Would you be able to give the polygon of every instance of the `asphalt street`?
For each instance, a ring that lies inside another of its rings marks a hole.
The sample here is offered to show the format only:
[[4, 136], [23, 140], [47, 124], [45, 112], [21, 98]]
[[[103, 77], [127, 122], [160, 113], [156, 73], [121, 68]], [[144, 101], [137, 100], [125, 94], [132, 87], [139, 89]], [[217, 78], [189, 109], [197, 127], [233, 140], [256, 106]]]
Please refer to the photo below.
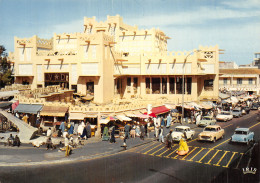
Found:
[[[120, 147], [121, 140], [116, 144], [112, 144], [101, 142], [100, 149], [100, 156], [94, 156], [91, 158], [83, 158], [61, 163], [53, 163], [49, 162], [44, 164], [25, 165], [21, 164], [18, 166], [1, 166], [0, 178], [0, 182], [29, 182], [110, 182], [200, 182], [259, 182], [259, 164], [259, 155], [260, 149], [258, 143], [249, 145], [228, 143], [236, 127], [247, 127], [255, 133], [255, 141], [259, 143], [260, 137], [259, 131], [260, 129], [260, 124], [256, 119], [257, 111], [251, 111], [251, 113], [240, 118], [236, 118], [228, 122], [217, 122], [225, 131], [225, 136], [214, 143], [210, 142], [201, 142], [197, 141], [196, 137], [203, 129], [194, 125], [190, 125], [196, 132], [194, 140], [187, 140], [190, 150], [186, 156], [179, 156], [175, 154], [178, 147], [178, 143], [174, 143], [172, 150], [166, 149], [164, 144], [157, 141], [146, 140], [143, 145], [134, 146], [134, 141], [140, 139], [129, 139], [128, 143], [133, 145], [125, 151], [115, 151], [116, 147]], [[243, 172], [246, 167], [256, 168], [255, 174]], [[84, 148], [74, 152], [71, 158], [81, 152], [85, 152]], [[111, 149], [110, 153], [101, 154], [109, 148]], [[94, 148], [95, 144], [89, 144], [89, 148]]]

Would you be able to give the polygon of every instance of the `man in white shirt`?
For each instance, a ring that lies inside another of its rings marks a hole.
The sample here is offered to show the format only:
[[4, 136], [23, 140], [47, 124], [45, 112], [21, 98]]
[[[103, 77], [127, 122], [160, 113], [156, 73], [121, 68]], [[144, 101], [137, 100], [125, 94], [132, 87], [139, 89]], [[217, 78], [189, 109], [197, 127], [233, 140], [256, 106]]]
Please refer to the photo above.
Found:
[[50, 127], [47, 131], [47, 135], [45, 136], [50, 137], [51, 137], [52, 133], [51, 129]]

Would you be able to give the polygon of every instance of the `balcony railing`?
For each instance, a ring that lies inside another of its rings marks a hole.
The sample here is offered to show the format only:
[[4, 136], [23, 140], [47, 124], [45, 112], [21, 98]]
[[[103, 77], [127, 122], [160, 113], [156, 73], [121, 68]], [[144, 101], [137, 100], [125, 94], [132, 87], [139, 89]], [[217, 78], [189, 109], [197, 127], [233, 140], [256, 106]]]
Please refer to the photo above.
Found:
[[228, 88], [256, 88], [260, 86], [253, 84], [219, 84], [219, 88], [225, 88], [223, 87]]

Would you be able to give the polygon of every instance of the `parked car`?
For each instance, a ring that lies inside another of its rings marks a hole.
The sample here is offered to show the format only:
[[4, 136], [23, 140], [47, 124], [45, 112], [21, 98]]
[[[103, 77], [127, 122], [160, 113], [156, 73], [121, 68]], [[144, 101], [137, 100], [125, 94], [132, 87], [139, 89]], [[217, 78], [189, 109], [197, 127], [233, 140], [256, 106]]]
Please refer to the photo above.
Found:
[[252, 132], [248, 129], [250, 128], [237, 128], [232, 136], [230, 141], [233, 142], [239, 142], [249, 144], [249, 143], [254, 141], [254, 132]]
[[198, 140], [203, 141], [210, 141], [214, 142], [219, 139], [224, 137], [224, 129], [223, 129], [218, 125], [209, 125], [204, 128], [203, 132], [201, 132], [198, 136]]
[[172, 139], [175, 141], [179, 141], [183, 136], [186, 139], [192, 139], [194, 137], [195, 133], [195, 131], [190, 129], [190, 127], [186, 126], [176, 126], [174, 131], [172, 133]]
[[257, 110], [259, 106], [258, 103], [252, 103], [252, 105], [251, 109], [253, 110]]
[[216, 120], [219, 121], [225, 121], [226, 122], [233, 119], [233, 117], [232, 112], [226, 111], [222, 111], [221, 113], [216, 116]]
[[247, 114], [249, 114], [251, 109], [249, 109], [251, 108], [247, 106], [245, 107], [244, 108]]
[[243, 116], [242, 115], [242, 112], [241, 108], [235, 108], [232, 112], [234, 118], [239, 117]]
[[208, 116], [204, 116], [197, 124], [197, 126], [201, 126], [204, 127], [210, 125], [215, 125], [216, 123], [216, 119], [214, 117]]

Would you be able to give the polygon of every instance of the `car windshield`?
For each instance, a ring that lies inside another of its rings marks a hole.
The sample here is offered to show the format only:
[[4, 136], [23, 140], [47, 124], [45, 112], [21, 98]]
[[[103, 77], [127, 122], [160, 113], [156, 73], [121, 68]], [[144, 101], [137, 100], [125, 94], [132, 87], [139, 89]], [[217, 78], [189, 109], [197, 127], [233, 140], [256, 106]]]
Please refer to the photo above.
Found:
[[245, 131], [235, 131], [235, 134], [246, 135], [247, 135], [247, 132]]
[[208, 117], [203, 117], [202, 120], [210, 120], [210, 118]]
[[221, 112], [221, 115], [230, 115], [230, 113], [228, 112]]
[[207, 127], [203, 130], [205, 131], [209, 131], [214, 132], [216, 131], [216, 128], [213, 128]]
[[175, 128], [175, 131], [178, 132], [184, 132], [184, 129], [182, 128]]

